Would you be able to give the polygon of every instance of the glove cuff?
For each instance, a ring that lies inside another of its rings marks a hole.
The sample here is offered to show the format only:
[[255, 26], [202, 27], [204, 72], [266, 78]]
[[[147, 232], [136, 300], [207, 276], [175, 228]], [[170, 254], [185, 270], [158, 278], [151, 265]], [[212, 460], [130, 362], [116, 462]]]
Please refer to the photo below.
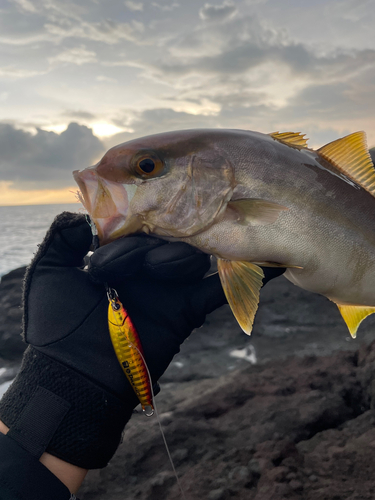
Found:
[[30, 346], [25, 352], [20, 372], [0, 402], [0, 418], [10, 430], [8, 435], [38, 459], [44, 451], [72, 464], [87, 469], [102, 468], [106, 466], [118, 447], [124, 426], [130, 418], [133, 410], [132, 402], [123, 401], [73, 370], [61, 364]]

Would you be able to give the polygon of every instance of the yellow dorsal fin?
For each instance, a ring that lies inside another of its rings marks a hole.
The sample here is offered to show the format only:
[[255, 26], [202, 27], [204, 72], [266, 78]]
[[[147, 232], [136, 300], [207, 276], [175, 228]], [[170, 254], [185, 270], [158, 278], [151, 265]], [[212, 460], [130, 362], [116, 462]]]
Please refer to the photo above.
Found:
[[341, 172], [356, 183], [368, 191], [371, 195], [375, 197], [375, 170], [367, 147], [366, 136], [365, 132], [356, 132], [345, 137], [332, 142], [317, 150], [320, 155], [336, 167]]
[[299, 149], [308, 147], [307, 143], [308, 139], [305, 138], [305, 134], [299, 132], [295, 133], [296, 132], [285, 132], [281, 133], [276, 132], [268, 134], [275, 139], [292, 147]]
[[252, 328], [259, 301], [259, 293], [263, 283], [264, 274], [261, 268], [254, 264], [248, 262], [236, 261], [228, 261], [218, 258], [218, 270], [223, 289], [234, 316], [245, 333], [250, 335]]
[[356, 339], [356, 334], [359, 326], [362, 321], [368, 316], [375, 313], [375, 307], [365, 306], [347, 305], [337, 304], [338, 307], [343, 318], [346, 323], [352, 337]]

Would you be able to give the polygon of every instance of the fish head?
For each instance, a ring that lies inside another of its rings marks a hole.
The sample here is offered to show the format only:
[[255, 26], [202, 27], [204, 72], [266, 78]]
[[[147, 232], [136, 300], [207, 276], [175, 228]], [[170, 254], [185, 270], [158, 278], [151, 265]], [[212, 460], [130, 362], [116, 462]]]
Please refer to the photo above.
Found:
[[111, 148], [96, 165], [73, 173], [74, 177], [80, 188], [80, 198], [97, 228], [101, 244], [105, 244], [120, 237], [139, 232], [151, 233], [159, 236], [181, 238], [196, 234], [211, 226], [223, 212], [232, 195], [235, 184], [233, 167], [210, 134], [202, 130], [165, 133], [134, 140]]

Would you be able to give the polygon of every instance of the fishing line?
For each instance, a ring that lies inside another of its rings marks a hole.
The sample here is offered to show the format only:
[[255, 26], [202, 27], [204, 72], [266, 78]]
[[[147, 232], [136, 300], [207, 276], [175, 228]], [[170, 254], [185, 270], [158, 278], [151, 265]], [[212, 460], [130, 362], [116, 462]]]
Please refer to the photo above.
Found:
[[182, 495], [183, 499], [186, 500], [185, 494], [178, 476], [176, 471], [172, 457], [166, 440], [165, 434], [162, 428], [161, 420], [157, 408], [155, 401], [155, 397], [152, 382], [151, 376], [149, 371], [148, 366], [142, 354], [136, 346], [133, 346], [139, 353], [145, 365], [149, 379], [150, 385], [151, 387], [152, 399], [154, 410], [163, 440], [168, 456], [170, 463], [178, 485]]
[[[119, 331], [120, 331], [124, 334], [129, 347], [135, 349], [138, 353], [142, 360], [146, 369], [148, 380], [150, 386], [152, 405], [152, 413], [147, 413], [143, 407], [143, 412], [146, 416], [151, 417], [155, 411], [159, 428], [175, 478], [183, 499], [186, 500], [186, 497], [174, 465], [174, 463], [166, 439], [163, 429], [159, 413], [156, 404], [151, 375], [145, 359], [141, 351], [128, 337], [125, 333], [122, 328], [123, 325], [119, 324], [116, 314], [114, 316], [115, 320]], [[92, 249], [94, 252], [99, 246], [98, 232], [95, 224], [86, 213], [85, 218], [91, 229], [93, 238]], [[109, 287], [107, 283], [105, 283], [105, 287], [110, 304], [113, 306], [114, 300], [118, 300], [120, 306], [123, 307], [116, 291]], [[115, 353], [118, 360], [122, 367], [123, 368], [116, 349], [115, 348]], [[111, 338], [112, 340], [111, 331], [110, 333]], [[135, 333], [138, 335], [135, 329]]]
[[[149, 413], [143, 407], [143, 412], [147, 417], [151, 417], [155, 412], [157, 420], [162, 437], [167, 453], [176, 481], [181, 492], [183, 500], [187, 500], [177, 473], [174, 464], [166, 439], [165, 434], [163, 430], [161, 421], [160, 417], [155, 401], [155, 395], [154, 393], [151, 375], [147, 364], [145, 359], [142, 353], [138, 347], [128, 338], [122, 329], [122, 325], [119, 323], [116, 314], [114, 316], [118, 329], [122, 331], [126, 338], [126, 341], [129, 347], [135, 349], [138, 353], [142, 360], [147, 373], [148, 380], [150, 387], [152, 399], [152, 408], [153, 412]], [[118, 298], [117, 292], [106, 284], [106, 288], [108, 296], [111, 304], [112, 302], [110, 298], [116, 296], [119, 303], [122, 305]], [[115, 350], [117, 358], [118, 356], [116, 350]], [[119, 357], [118, 359], [121, 365]]]

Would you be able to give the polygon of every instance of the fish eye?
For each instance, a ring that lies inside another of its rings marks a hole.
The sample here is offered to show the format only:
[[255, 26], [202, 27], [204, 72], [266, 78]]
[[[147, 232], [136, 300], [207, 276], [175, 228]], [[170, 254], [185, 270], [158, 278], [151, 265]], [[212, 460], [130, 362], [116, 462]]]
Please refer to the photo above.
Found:
[[153, 152], [147, 152], [149, 153], [144, 153], [140, 156], [137, 155], [134, 159], [135, 169], [138, 174], [143, 178], [151, 178], [156, 176], [163, 170], [164, 164], [157, 155]]
[[143, 171], [142, 172], [146, 173], [150, 173], [155, 169], [155, 165], [154, 161], [150, 158], [146, 158], [146, 159], [141, 160], [138, 164], [139, 169]]

